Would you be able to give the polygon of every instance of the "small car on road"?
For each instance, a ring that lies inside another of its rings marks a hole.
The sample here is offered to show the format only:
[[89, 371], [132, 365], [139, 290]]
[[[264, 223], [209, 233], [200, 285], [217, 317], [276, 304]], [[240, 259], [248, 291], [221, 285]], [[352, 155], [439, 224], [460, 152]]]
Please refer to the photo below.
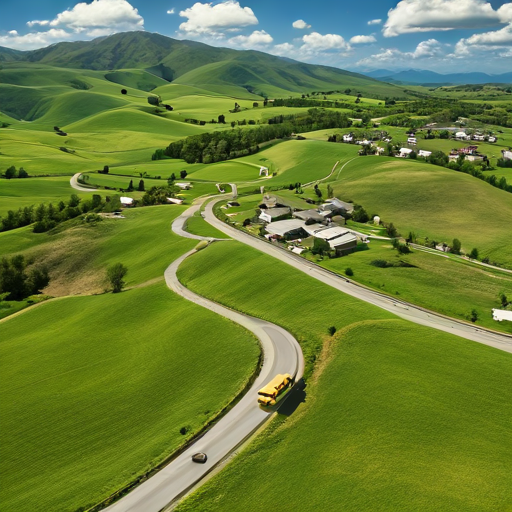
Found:
[[202, 463], [202, 464], [206, 463], [207, 459], [207, 455], [205, 453], [199, 452], [193, 455], [192, 456], [192, 461], [198, 463]]

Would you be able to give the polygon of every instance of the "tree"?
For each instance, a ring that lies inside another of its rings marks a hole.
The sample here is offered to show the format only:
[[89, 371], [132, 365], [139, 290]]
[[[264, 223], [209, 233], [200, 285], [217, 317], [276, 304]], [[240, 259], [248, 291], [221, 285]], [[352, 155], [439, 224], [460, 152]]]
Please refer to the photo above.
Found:
[[243, 226], [246, 227], [250, 225], [251, 224], [251, 220], [250, 218], [246, 218], [243, 222]]
[[180, 177], [181, 179], [185, 179], [187, 175], [188, 174], [186, 170], [181, 170], [180, 173]]
[[103, 173], [108, 174], [109, 172], [109, 166], [107, 165], [105, 165], [103, 169]]
[[221, 114], [221, 115], [218, 116], [218, 123], [221, 124], [225, 124], [225, 116]]
[[478, 258], [479, 253], [477, 248], [473, 248], [470, 253], [469, 256], [470, 260], [471, 259], [477, 260]]
[[121, 93], [122, 95], [126, 95], [127, 94], [127, 90], [125, 89], [121, 89]]
[[474, 309], [473, 308], [468, 318], [471, 322], [475, 323], [478, 319], [478, 312]]
[[23, 169], [25, 168], [21, 167], [18, 172], [18, 178], [28, 178], [28, 173]]
[[315, 254], [322, 255], [329, 252], [330, 251], [330, 247], [329, 243], [325, 240], [319, 238], [315, 238], [312, 250], [311, 250], [313, 254]]
[[328, 328], [328, 331], [331, 336], [332, 336], [336, 333], [336, 329], [337, 330], [335, 326], [332, 326]]
[[134, 190], [133, 184], [133, 180], [130, 180], [129, 185], [127, 189], [127, 191], [129, 191], [130, 192]]
[[128, 269], [121, 263], [116, 263], [107, 268], [107, 277], [112, 287], [112, 293], [120, 293], [125, 285], [124, 278], [128, 271]]
[[145, 191], [144, 179], [143, 181], [142, 178], [139, 182], [138, 189], [138, 191]]
[[455, 238], [452, 242], [451, 252], [454, 254], [460, 254], [461, 250], [461, 244], [460, 240]]
[[327, 187], [327, 197], [329, 198], [333, 198], [334, 196], [334, 192], [332, 186], [328, 184]]
[[346, 268], [345, 271], [345, 275], [349, 276], [347, 277], [352, 277], [354, 274], [353, 270], [350, 268]]
[[386, 226], [386, 230], [389, 237], [391, 238], [395, 238], [399, 235], [398, 234], [397, 230], [393, 223], [390, 223], [390, 224]]
[[253, 108], [258, 108], [259, 106], [258, 102], [254, 102], [253, 104]]
[[78, 206], [80, 202], [80, 198], [75, 194], [72, 194], [68, 203], [68, 206], [72, 208], [76, 207]]
[[368, 222], [369, 218], [369, 216], [365, 209], [360, 205], [356, 204], [355, 203], [354, 208], [352, 215], [353, 220], [356, 222], [364, 223]]
[[499, 298], [501, 302], [502, 307], [505, 308], [508, 306], [509, 302], [507, 297], [503, 292], [499, 294]]
[[5, 174], [6, 179], [11, 179], [16, 177], [16, 170], [15, 166], [10, 166], [10, 167], [6, 169]]

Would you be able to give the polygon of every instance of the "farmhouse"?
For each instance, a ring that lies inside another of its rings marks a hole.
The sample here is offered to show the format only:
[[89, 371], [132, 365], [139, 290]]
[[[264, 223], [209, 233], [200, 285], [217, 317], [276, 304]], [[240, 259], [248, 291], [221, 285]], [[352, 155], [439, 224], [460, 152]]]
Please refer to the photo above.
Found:
[[408, 148], [401, 148], [398, 156], [404, 158], [405, 158], [410, 155], [413, 151], [412, 149]]
[[272, 238], [290, 240], [307, 237], [307, 233], [304, 229], [304, 221], [297, 219], [285, 220], [277, 221], [267, 225], [265, 228], [266, 231]]
[[287, 207], [277, 207], [275, 208], [271, 208], [262, 210], [259, 218], [265, 222], [270, 223], [285, 219], [290, 216], [291, 212], [291, 208]]
[[461, 140], [471, 140], [471, 136], [467, 135], [466, 134], [465, 132], [461, 131], [455, 133], [455, 138]]
[[502, 320], [512, 321], [512, 311], [502, 310], [496, 309], [492, 309], [493, 315], [493, 319], [496, 321], [504, 321]]
[[512, 150], [502, 150], [502, 155], [503, 159], [508, 160], [512, 160]]
[[418, 155], [418, 156], [427, 158], [428, 157], [433, 153], [430, 151], [423, 150], [419, 150]]
[[480, 135], [477, 134], [473, 135], [472, 139], [476, 141], [485, 141], [485, 137], [484, 135]]
[[120, 198], [121, 205], [124, 207], [129, 207], [133, 206], [134, 202], [135, 201], [131, 198], [122, 196]]
[[168, 197], [167, 199], [167, 203], [170, 204], [182, 205], [184, 200], [176, 198], [172, 198]]
[[489, 143], [493, 143], [497, 142], [497, 138], [494, 136], [489, 136], [488, 141]]
[[414, 137], [409, 137], [407, 142], [409, 143], [407, 144], [416, 145], [417, 143], [417, 139]]
[[191, 186], [191, 183], [185, 182], [177, 182], [174, 184], [182, 190], [190, 190]]

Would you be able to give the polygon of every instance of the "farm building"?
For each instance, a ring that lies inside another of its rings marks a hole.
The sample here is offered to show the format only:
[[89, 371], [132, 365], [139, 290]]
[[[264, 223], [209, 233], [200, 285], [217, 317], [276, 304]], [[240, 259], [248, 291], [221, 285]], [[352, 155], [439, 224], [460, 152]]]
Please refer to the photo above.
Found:
[[433, 153], [430, 151], [423, 150], [419, 150], [418, 155], [418, 156], [427, 158], [428, 157]]
[[416, 145], [417, 143], [417, 139], [414, 137], [409, 137], [407, 143], [412, 145]]
[[270, 208], [262, 210], [259, 218], [265, 222], [270, 223], [285, 219], [290, 216], [291, 212], [291, 207], [277, 207], [275, 208]]
[[323, 222], [326, 218], [316, 209], [309, 209], [311, 210], [297, 211], [293, 213], [293, 217], [304, 221], [308, 221], [312, 220], [319, 223]]
[[512, 150], [502, 150], [502, 155], [503, 159], [508, 160], [512, 160]]
[[455, 138], [461, 140], [471, 140], [471, 136], [467, 135], [466, 134], [465, 132], [461, 131], [455, 133]]
[[494, 136], [489, 136], [488, 141], [489, 143], [493, 143], [497, 142], [497, 138]]
[[330, 211], [339, 211], [341, 210], [349, 213], [353, 212], [354, 208], [353, 204], [340, 200], [337, 198], [330, 198], [332, 199], [327, 199], [325, 203], [321, 205], [321, 209], [325, 211], [329, 210]]
[[307, 237], [307, 233], [304, 229], [304, 221], [297, 219], [289, 219], [274, 222], [269, 224], [265, 227], [266, 232], [273, 238], [290, 240]]
[[472, 139], [476, 141], [485, 141], [485, 136], [483, 135], [476, 134], [474, 135], [473, 135]]
[[189, 190], [191, 187], [191, 183], [185, 182], [178, 182], [174, 184], [182, 190]]
[[504, 320], [508, 321], [512, 321], [512, 311], [502, 310], [496, 309], [492, 309], [493, 315], [493, 320], [497, 321], [501, 321], [500, 322]]
[[170, 204], [182, 205], [183, 204], [183, 200], [182, 199], [174, 198], [169, 198], [168, 196], [167, 201], [167, 203]]
[[343, 136], [343, 141], [348, 143], [353, 142], [353, 135], [351, 134], [346, 134], [344, 135]]
[[337, 227], [328, 228], [316, 231], [313, 236], [320, 239], [327, 241], [332, 249], [339, 253], [354, 249], [357, 245], [357, 236], [343, 227], [335, 226]]
[[413, 151], [412, 149], [408, 148], [401, 148], [398, 156], [404, 158], [405, 158], [410, 155]]
[[124, 207], [128, 207], [133, 206], [134, 202], [135, 201], [131, 198], [122, 196], [120, 198], [121, 205]]

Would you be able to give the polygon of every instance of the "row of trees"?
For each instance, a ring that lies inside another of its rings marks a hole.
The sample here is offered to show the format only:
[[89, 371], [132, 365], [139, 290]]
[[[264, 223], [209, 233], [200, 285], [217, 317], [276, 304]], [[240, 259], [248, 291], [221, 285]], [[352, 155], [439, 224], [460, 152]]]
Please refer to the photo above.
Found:
[[4, 176], [6, 179], [21, 178], [28, 178], [29, 176], [27, 172], [25, 171], [23, 167], [21, 167], [18, 171], [15, 166], [11, 166], [4, 171]]
[[278, 116], [269, 121], [269, 125], [263, 125], [251, 130], [234, 129], [229, 131], [221, 131], [192, 136], [172, 143], [164, 150], [156, 150], [151, 159], [158, 160], [165, 156], [184, 160], [188, 163], [209, 163], [222, 161], [258, 151], [259, 144], [273, 140], [288, 137], [295, 132], [309, 131], [330, 128], [342, 128], [350, 126], [351, 122], [345, 114], [317, 109], [310, 109], [306, 115], [296, 116]]
[[23, 255], [16, 255], [10, 258], [5, 257], [0, 260], [0, 300], [21, 300], [34, 294], [38, 293], [49, 284], [50, 278], [47, 269], [43, 267], [34, 266], [29, 270], [27, 270], [28, 264]]

